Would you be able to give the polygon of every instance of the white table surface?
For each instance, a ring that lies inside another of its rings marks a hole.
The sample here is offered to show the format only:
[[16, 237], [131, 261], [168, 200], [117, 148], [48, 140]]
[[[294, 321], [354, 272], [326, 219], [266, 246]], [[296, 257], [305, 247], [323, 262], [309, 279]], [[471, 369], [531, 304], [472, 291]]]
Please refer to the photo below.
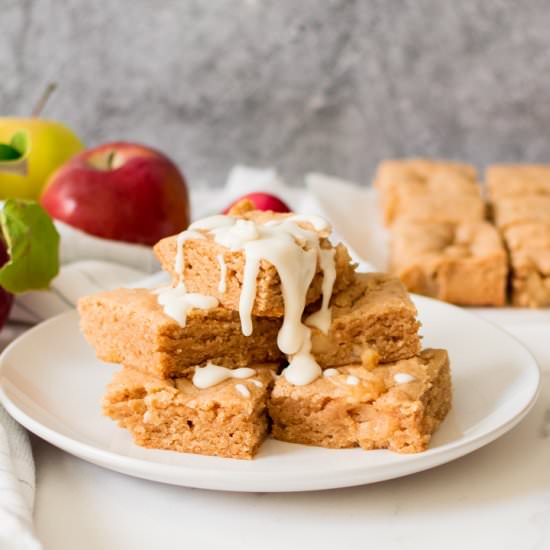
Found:
[[518, 326], [513, 332], [535, 353], [543, 372], [541, 396], [531, 413], [518, 427], [492, 444], [468, 456], [427, 472], [375, 485], [313, 493], [277, 494], [224, 493], [174, 487], [132, 478], [94, 466], [70, 455], [37, 438], [33, 438], [37, 475], [35, 518], [36, 531], [46, 550], [151, 549], [238, 549], [260, 547], [266, 550], [304, 548], [339, 550], [361, 548], [462, 550], [466, 549], [533, 550], [550, 548], [550, 324]]

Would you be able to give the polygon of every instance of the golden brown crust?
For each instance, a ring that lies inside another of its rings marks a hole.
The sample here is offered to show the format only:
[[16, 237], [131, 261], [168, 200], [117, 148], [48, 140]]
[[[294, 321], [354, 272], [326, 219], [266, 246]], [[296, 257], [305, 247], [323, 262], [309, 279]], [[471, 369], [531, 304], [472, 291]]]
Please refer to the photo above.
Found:
[[[386, 448], [402, 453], [419, 452], [426, 449], [433, 433], [451, 408], [451, 382], [448, 355], [444, 350], [429, 350], [422, 351], [417, 357], [372, 369], [354, 365], [338, 368], [335, 375], [321, 378], [306, 386], [291, 386], [282, 375], [277, 379], [269, 401], [269, 411], [273, 422], [272, 433], [275, 438], [291, 442], [334, 448], [341, 448], [361, 446], [365, 449]], [[394, 378], [395, 374], [412, 376], [414, 380], [401, 384]]]
[[550, 224], [550, 195], [523, 195], [525, 196], [503, 197], [492, 204], [495, 223], [498, 227], [504, 230], [513, 226], [528, 223], [537, 223]]
[[550, 165], [530, 164], [500, 164], [489, 166], [486, 170], [485, 180], [491, 200], [496, 201], [506, 197], [513, 197], [529, 195], [550, 195]]
[[385, 224], [389, 226], [399, 219], [427, 222], [444, 222], [477, 221], [485, 218], [485, 205], [481, 197], [481, 188], [477, 181], [475, 169], [469, 165], [445, 161], [431, 161], [422, 159], [387, 160], [380, 164], [374, 182], [380, 196]]
[[493, 226], [486, 222], [450, 224], [399, 222], [392, 227], [390, 270], [401, 279], [409, 291], [433, 297], [461, 305], [504, 305], [506, 298], [507, 264], [507, 256], [499, 234]]
[[273, 382], [273, 370], [277, 365], [251, 365], [258, 373], [253, 377], [242, 380], [228, 380], [207, 389], [197, 389], [188, 379], [163, 380], [149, 376], [127, 367], [116, 373], [108, 387], [103, 403], [103, 413], [116, 421], [120, 426], [129, 430], [136, 444], [144, 447], [243, 459], [249, 459], [254, 456], [268, 431], [267, 396]]

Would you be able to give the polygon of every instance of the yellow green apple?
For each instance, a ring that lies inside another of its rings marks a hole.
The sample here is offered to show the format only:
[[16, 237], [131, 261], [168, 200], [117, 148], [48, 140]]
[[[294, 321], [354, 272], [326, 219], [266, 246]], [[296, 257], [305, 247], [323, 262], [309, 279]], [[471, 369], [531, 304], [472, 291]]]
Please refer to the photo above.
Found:
[[80, 140], [69, 128], [58, 122], [37, 117], [29, 118], [0, 118], [0, 200], [12, 197], [31, 199], [38, 199], [49, 175], [70, 158], [83, 149], [83, 145]]

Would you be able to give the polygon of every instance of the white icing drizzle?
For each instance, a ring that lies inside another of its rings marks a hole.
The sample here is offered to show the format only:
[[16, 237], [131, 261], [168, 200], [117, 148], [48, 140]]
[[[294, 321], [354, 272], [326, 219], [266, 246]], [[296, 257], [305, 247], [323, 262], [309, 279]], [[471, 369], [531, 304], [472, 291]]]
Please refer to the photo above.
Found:
[[332, 377], [338, 374], [338, 373], [337, 369], [333, 368], [329, 368], [323, 371], [323, 376], [326, 377]]
[[222, 294], [226, 292], [226, 284], [227, 268], [226, 264], [224, 260], [223, 254], [217, 255], [217, 260], [220, 267], [220, 278], [218, 286], [218, 292]]
[[311, 353], [311, 347], [310, 328], [304, 327], [307, 332], [303, 340], [302, 345], [298, 352], [290, 357], [289, 365], [284, 369], [283, 373], [287, 381], [294, 385], [306, 385], [317, 379], [321, 375], [322, 370]]
[[[276, 269], [280, 278], [285, 310], [283, 323], [278, 335], [278, 346], [286, 355], [297, 354], [309, 333], [300, 320], [305, 307], [306, 293], [316, 272], [319, 241], [317, 234], [303, 229], [292, 222], [285, 220], [268, 227], [258, 226], [259, 238], [245, 243], [243, 247], [245, 252], [246, 261], [239, 306], [243, 334], [248, 335], [252, 333], [252, 310], [256, 294], [256, 282], [261, 259], [270, 262]], [[296, 240], [302, 240], [307, 243], [304, 249]]]
[[169, 287], [157, 289], [153, 292], [157, 295], [157, 301], [163, 308], [164, 313], [178, 322], [181, 326], [185, 326], [187, 314], [191, 309], [200, 309], [207, 310], [218, 306], [218, 301], [216, 298], [195, 293], [187, 293], [184, 280], [184, 243], [188, 240], [202, 240], [206, 238], [205, 235], [192, 229], [188, 229], [177, 235], [176, 242], [176, 253], [174, 265], [174, 270], [178, 279], [178, 283], [176, 287]]
[[321, 308], [316, 312], [310, 315], [306, 320], [306, 324], [317, 328], [327, 335], [331, 324], [331, 309], [329, 306], [336, 277], [336, 272], [334, 259], [336, 250], [332, 249], [320, 249], [319, 253], [320, 265], [323, 272], [322, 295], [323, 296]]
[[151, 411], [147, 410], [143, 415], [143, 421], [144, 423], [148, 423], [151, 422], [152, 418], [152, 414]]
[[416, 379], [413, 375], [406, 373], [395, 373], [393, 377], [395, 382], [398, 384], [403, 384], [412, 382], [416, 380]]
[[349, 375], [346, 379], [346, 384], [351, 385], [358, 385], [359, 383], [359, 379], [358, 377], [353, 375]]
[[256, 387], [261, 388], [263, 387], [263, 383], [259, 380], [254, 379], [250, 381], [256, 386]]
[[205, 239], [205, 236], [201, 233], [191, 230], [186, 230], [177, 235], [176, 241], [176, 254], [175, 261], [174, 270], [176, 274], [179, 278], [180, 283], [184, 284], [184, 243], [186, 240], [199, 239]]
[[328, 221], [320, 216], [312, 215], [308, 215], [294, 214], [285, 219], [297, 222], [304, 222], [309, 224], [313, 226], [316, 231], [331, 231], [331, 227]]
[[190, 230], [202, 229], [203, 230], [213, 230], [219, 228], [219, 227], [230, 226], [234, 224], [236, 219], [234, 217], [226, 215], [215, 215], [209, 217], [203, 218], [191, 224], [189, 227]]
[[245, 379], [253, 376], [256, 374], [256, 370], [248, 367], [235, 369], [229, 369], [225, 367], [219, 366], [209, 362], [205, 367], [197, 367], [195, 370], [192, 381], [195, 386], [201, 389], [204, 389], [218, 384], [228, 379]]
[[182, 281], [175, 287], [168, 287], [157, 289], [153, 291], [157, 296], [157, 301], [163, 308], [164, 313], [176, 321], [182, 326], [186, 326], [186, 321], [187, 313], [192, 309], [197, 309], [208, 310], [218, 306], [218, 300], [214, 297], [204, 295], [195, 293], [188, 293]]
[[245, 244], [251, 241], [254, 241], [260, 238], [259, 226], [253, 221], [242, 219], [238, 219], [230, 225], [224, 225], [212, 230], [215, 242], [233, 251], [242, 249]]
[[[331, 314], [329, 306], [335, 279], [334, 250], [321, 249], [318, 231], [330, 230], [330, 225], [320, 217], [293, 215], [285, 218], [275, 219], [262, 224], [249, 220], [227, 216], [214, 216], [194, 223], [190, 228], [207, 230], [212, 234], [215, 242], [233, 251], [244, 250], [245, 262], [239, 306], [242, 333], [248, 337], [252, 332], [252, 312], [256, 297], [257, 279], [261, 261], [267, 261], [275, 267], [280, 279], [284, 305], [284, 317], [277, 341], [279, 349], [289, 357], [289, 365], [285, 370], [285, 376], [290, 383], [297, 385], [308, 384], [321, 375], [321, 369], [311, 354], [311, 330], [301, 322], [306, 302], [306, 295], [316, 272], [318, 262], [323, 273], [322, 293], [323, 297], [321, 309], [309, 319], [311, 324], [326, 332], [330, 327]], [[309, 223], [316, 231], [299, 226], [299, 222]], [[223, 268], [218, 256], [221, 273]], [[222, 292], [222, 280], [218, 291]]]
[[251, 395], [250, 390], [243, 384], [239, 383], [235, 385], [235, 389], [245, 398], [249, 398]]

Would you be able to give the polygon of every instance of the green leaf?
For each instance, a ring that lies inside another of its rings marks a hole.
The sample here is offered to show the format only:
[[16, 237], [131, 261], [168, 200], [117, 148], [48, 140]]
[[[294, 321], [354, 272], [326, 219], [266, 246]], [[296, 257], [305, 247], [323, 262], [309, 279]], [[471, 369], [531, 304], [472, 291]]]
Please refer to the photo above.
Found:
[[25, 130], [18, 130], [13, 135], [9, 144], [0, 143], [0, 172], [17, 174], [25, 177], [28, 173], [28, 155], [31, 145], [30, 134]]
[[21, 157], [26, 155], [30, 147], [30, 137], [27, 131], [23, 130], [18, 130], [12, 137], [10, 141], [10, 146], [18, 152]]
[[0, 286], [12, 293], [17, 293], [46, 288], [59, 271], [59, 235], [51, 219], [46, 212], [34, 201], [15, 199], [7, 199], [0, 214], [0, 225], [10, 260], [0, 270]]
[[19, 159], [21, 157], [21, 153], [16, 149], [10, 145], [0, 143], [0, 162], [5, 161], [11, 161]]

